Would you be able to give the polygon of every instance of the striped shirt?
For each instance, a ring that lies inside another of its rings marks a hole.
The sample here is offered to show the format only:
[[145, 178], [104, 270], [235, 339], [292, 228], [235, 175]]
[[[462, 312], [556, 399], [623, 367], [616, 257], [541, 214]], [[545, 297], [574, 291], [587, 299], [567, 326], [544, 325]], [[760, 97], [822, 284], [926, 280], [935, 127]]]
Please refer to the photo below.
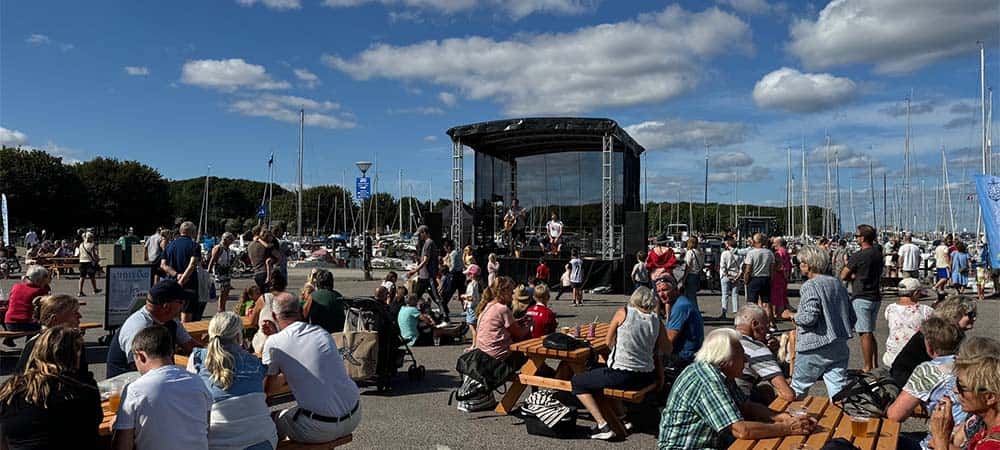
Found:
[[737, 405], [745, 401], [745, 397], [732, 383], [728, 383], [718, 368], [707, 363], [694, 362], [682, 371], [673, 386], [661, 415], [658, 445], [660, 449], [725, 449], [731, 442], [724, 442], [723, 432], [733, 424], [744, 420]]
[[756, 340], [749, 336], [743, 335], [740, 342], [747, 357], [747, 363], [740, 378], [736, 380], [736, 384], [744, 395], [749, 397], [753, 388], [762, 381], [769, 381], [775, 377], [782, 374], [782, 370], [775, 356], [766, 345]]

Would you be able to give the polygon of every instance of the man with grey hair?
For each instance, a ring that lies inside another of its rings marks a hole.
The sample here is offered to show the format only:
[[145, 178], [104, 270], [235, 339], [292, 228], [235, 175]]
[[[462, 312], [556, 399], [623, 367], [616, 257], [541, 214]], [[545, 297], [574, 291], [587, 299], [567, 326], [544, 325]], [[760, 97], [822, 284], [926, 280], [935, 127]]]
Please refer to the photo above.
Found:
[[279, 382], [278, 373], [283, 374], [296, 399], [296, 406], [281, 411], [274, 417], [280, 439], [286, 437], [294, 441], [306, 443], [317, 443], [328, 442], [353, 432], [361, 420], [358, 388], [345, 369], [344, 360], [353, 361], [352, 348], [345, 345], [343, 357], [331, 334], [319, 326], [303, 322], [301, 305], [298, 299], [291, 296], [280, 296], [275, 298], [272, 313], [273, 322], [266, 321], [262, 331], [269, 336], [262, 347], [262, 361], [268, 368], [268, 375], [265, 381], [265, 391]]
[[723, 328], [712, 331], [706, 338], [704, 344], [695, 357], [695, 362], [686, 368], [675, 381], [661, 415], [659, 438], [659, 449], [722, 449], [728, 447], [727, 434], [737, 439], [751, 440], [792, 435], [806, 435], [816, 427], [816, 419], [807, 417], [793, 417], [786, 413], [778, 413], [757, 402], [747, 400], [734, 384], [734, 380], [740, 376], [745, 366], [746, 356], [740, 343], [740, 333], [732, 329]]
[[764, 247], [767, 238], [761, 233], [755, 233], [751, 239], [752, 249], [746, 254], [743, 264], [743, 280], [746, 287], [746, 301], [750, 303], [757, 302], [767, 314], [769, 324], [773, 321], [770, 301], [771, 275], [774, 270], [775, 258], [772, 251]]
[[[736, 383], [744, 395], [763, 404], [770, 404], [776, 396], [791, 402], [796, 396], [790, 387], [780, 364], [772, 351], [778, 344], [777, 340], [768, 335], [768, 326], [763, 309], [753, 304], [746, 304], [739, 310], [735, 320], [735, 328], [741, 335], [740, 342], [747, 357], [747, 362], [741, 376], [736, 379]], [[760, 384], [764, 381], [768, 382], [770, 386]]]
[[185, 221], [180, 225], [179, 236], [170, 242], [165, 249], [163, 258], [161, 262], [161, 269], [170, 277], [175, 279], [182, 288], [192, 293], [194, 298], [199, 300], [188, 302], [182, 313], [182, 322], [199, 321], [202, 317], [206, 303], [202, 303], [198, 297], [199, 288], [197, 270], [201, 257], [201, 247], [193, 239], [197, 232], [197, 228], [193, 222]]

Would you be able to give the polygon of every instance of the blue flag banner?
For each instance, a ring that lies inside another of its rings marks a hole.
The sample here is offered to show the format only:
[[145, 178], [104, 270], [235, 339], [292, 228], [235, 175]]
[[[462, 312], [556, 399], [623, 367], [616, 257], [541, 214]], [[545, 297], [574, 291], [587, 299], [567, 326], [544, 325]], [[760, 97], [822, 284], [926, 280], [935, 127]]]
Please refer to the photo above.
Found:
[[1000, 268], [1000, 236], [1000, 177], [988, 175], [976, 175], [976, 184], [977, 194], [982, 212], [988, 245], [991, 267], [996, 268]]
[[266, 207], [263, 203], [259, 208], [257, 214], [257, 218], [261, 219], [265, 218], [266, 214]]

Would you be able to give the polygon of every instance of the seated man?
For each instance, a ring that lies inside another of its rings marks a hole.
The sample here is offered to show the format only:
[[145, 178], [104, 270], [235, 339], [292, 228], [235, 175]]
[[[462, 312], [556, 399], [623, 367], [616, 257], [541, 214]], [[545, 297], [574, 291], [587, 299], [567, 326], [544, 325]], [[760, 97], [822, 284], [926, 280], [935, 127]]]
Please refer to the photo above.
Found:
[[[747, 363], [740, 378], [736, 378], [736, 384], [744, 395], [750, 399], [766, 405], [770, 404], [776, 396], [791, 402], [795, 399], [795, 394], [789, 385], [782, 368], [771, 349], [777, 342], [773, 337], [768, 338], [768, 323], [766, 314], [762, 308], [749, 302], [741, 308], [737, 314], [735, 321], [735, 328], [741, 335], [740, 342], [747, 357]], [[770, 386], [760, 384], [766, 381]]]
[[674, 383], [661, 416], [659, 438], [659, 449], [726, 449], [730, 444], [725, 437], [729, 435], [737, 439], [759, 439], [792, 435], [804, 435], [810, 433], [816, 426], [815, 418], [808, 417], [795, 418], [786, 413], [777, 413], [761, 404], [746, 400], [733, 383], [742, 373], [747, 359], [740, 344], [740, 334], [734, 330], [724, 328], [711, 331], [695, 357], [695, 361], [685, 369]]
[[301, 304], [292, 296], [282, 296], [275, 299], [272, 312], [280, 332], [267, 325], [264, 332], [269, 335], [263, 347], [262, 362], [268, 366], [268, 375], [265, 381], [265, 391], [279, 382], [278, 373], [283, 374], [297, 402], [296, 406], [280, 411], [275, 418], [279, 439], [286, 436], [292, 440], [307, 443], [319, 443], [328, 442], [351, 433], [357, 427], [361, 420], [358, 388], [345, 369], [342, 356], [331, 335], [321, 327], [302, 322]]
[[113, 377], [123, 373], [136, 370], [132, 348], [132, 341], [136, 334], [149, 326], [162, 325], [170, 331], [174, 344], [184, 353], [188, 353], [198, 344], [187, 332], [177, 319], [184, 307], [185, 301], [196, 301], [190, 291], [185, 291], [174, 279], [164, 279], [150, 289], [145, 305], [130, 316], [112, 337], [108, 350], [107, 363], [107, 377]]
[[420, 336], [420, 325], [421, 323], [432, 328], [436, 325], [433, 319], [429, 315], [424, 313], [418, 308], [419, 300], [415, 295], [411, 295], [406, 298], [406, 305], [401, 307], [397, 316], [398, 325], [400, 329], [400, 333], [404, 341], [410, 346], [415, 346]]
[[675, 279], [668, 277], [656, 280], [656, 291], [660, 301], [666, 303], [670, 309], [666, 326], [668, 339], [672, 349], [672, 355], [682, 363], [690, 362], [694, 357], [695, 353], [701, 348], [704, 337], [704, 322], [698, 306], [677, 291]]
[[[965, 333], [956, 325], [942, 318], [932, 316], [923, 322], [921, 326], [927, 352], [933, 358], [918, 365], [903, 388], [899, 395], [886, 411], [887, 417], [898, 422], [903, 422], [910, 417], [918, 405], [923, 405], [926, 411], [933, 411], [943, 397], [950, 396], [952, 401], [952, 413], [955, 423], [961, 423], [967, 418], [958, 401], [958, 395], [954, 393], [955, 385], [954, 366], [957, 352]], [[920, 442], [922, 448], [927, 449], [930, 441], [930, 435]]]
[[116, 450], [195, 449], [208, 447], [209, 416], [213, 400], [211, 394], [198, 376], [189, 372], [183, 367], [173, 364], [174, 335], [163, 326], [153, 325], [138, 332], [130, 339], [131, 353], [135, 354], [134, 364], [143, 376], [124, 387], [113, 428], [112, 448]]

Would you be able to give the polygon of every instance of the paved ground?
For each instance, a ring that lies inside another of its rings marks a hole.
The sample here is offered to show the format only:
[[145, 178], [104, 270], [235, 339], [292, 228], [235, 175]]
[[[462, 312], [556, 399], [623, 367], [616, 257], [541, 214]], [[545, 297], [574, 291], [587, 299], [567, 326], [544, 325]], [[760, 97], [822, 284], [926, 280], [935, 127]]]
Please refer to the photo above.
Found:
[[[353, 448], [509, 448], [526, 447], [551, 448], [569, 444], [528, 435], [520, 419], [488, 413], [464, 414], [447, 405], [449, 394], [459, 384], [454, 362], [466, 346], [453, 345], [441, 347], [420, 347], [412, 349], [418, 361], [427, 368], [427, 378], [418, 382], [409, 382], [403, 371], [395, 379], [393, 393], [386, 395], [376, 394], [374, 387], [364, 388], [362, 398], [363, 422], [354, 435]], [[586, 295], [584, 307], [572, 308], [565, 297], [553, 306], [561, 326], [590, 322], [596, 315], [604, 322], [625, 302], [624, 296], [600, 295]], [[648, 429], [630, 436], [625, 443], [606, 443], [588, 440], [582, 429], [579, 438], [572, 442], [573, 448], [653, 448], [656, 444], [655, 429]], [[972, 334], [1000, 338], [1000, 301], [988, 300], [980, 306], [978, 323]], [[337, 289], [349, 296], [369, 295], [377, 282], [364, 282], [358, 270], [336, 270]], [[89, 303], [82, 308], [84, 322], [103, 322], [104, 299], [91, 295], [82, 299]], [[96, 344], [101, 330], [92, 330], [87, 334], [89, 362], [99, 362], [105, 360], [106, 348]], [[17, 357], [18, 350], [4, 347], [0, 351], [0, 380], [6, 379]], [[699, 302], [705, 315], [713, 317], [718, 314], [719, 296], [704, 292], [699, 295]], [[54, 281], [54, 291], [73, 294], [77, 291], [75, 278]], [[860, 351], [858, 339], [851, 339], [851, 368], [860, 367]], [[904, 431], [915, 432], [927, 431], [925, 421], [912, 419], [904, 425]], [[307, 271], [292, 269], [290, 286], [300, 286], [304, 281]], [[887, 333], [885, 319], [879, 321], [877, 333], [881, 348]], [[103, 362], [91, 364], [90, 368], [99, 379], [103, 379], [105, 371]], [[812, 392], [817, 395], [825, 395], [825, 389], [820, 381]], [[647, 412], [643, 418], [655, 424], [658, 420], [654, 412]], [[709, 329], [731, 324], [706, 320]], [[244, 279], [235, 281], [236, 288], [242, 289], [252, 281]], [[215, 306], [210, 304], [205, 314], [215, 313]], [[9, 291], [10, 281], [4, 281], [3, 289]], [[581, 420], [580, 426], [590, 426], [589, 422]], [[782, 329], [790, 328], [789, 323], [783, 323]], [[895, 299], [887, 298], [883, 305]]]

